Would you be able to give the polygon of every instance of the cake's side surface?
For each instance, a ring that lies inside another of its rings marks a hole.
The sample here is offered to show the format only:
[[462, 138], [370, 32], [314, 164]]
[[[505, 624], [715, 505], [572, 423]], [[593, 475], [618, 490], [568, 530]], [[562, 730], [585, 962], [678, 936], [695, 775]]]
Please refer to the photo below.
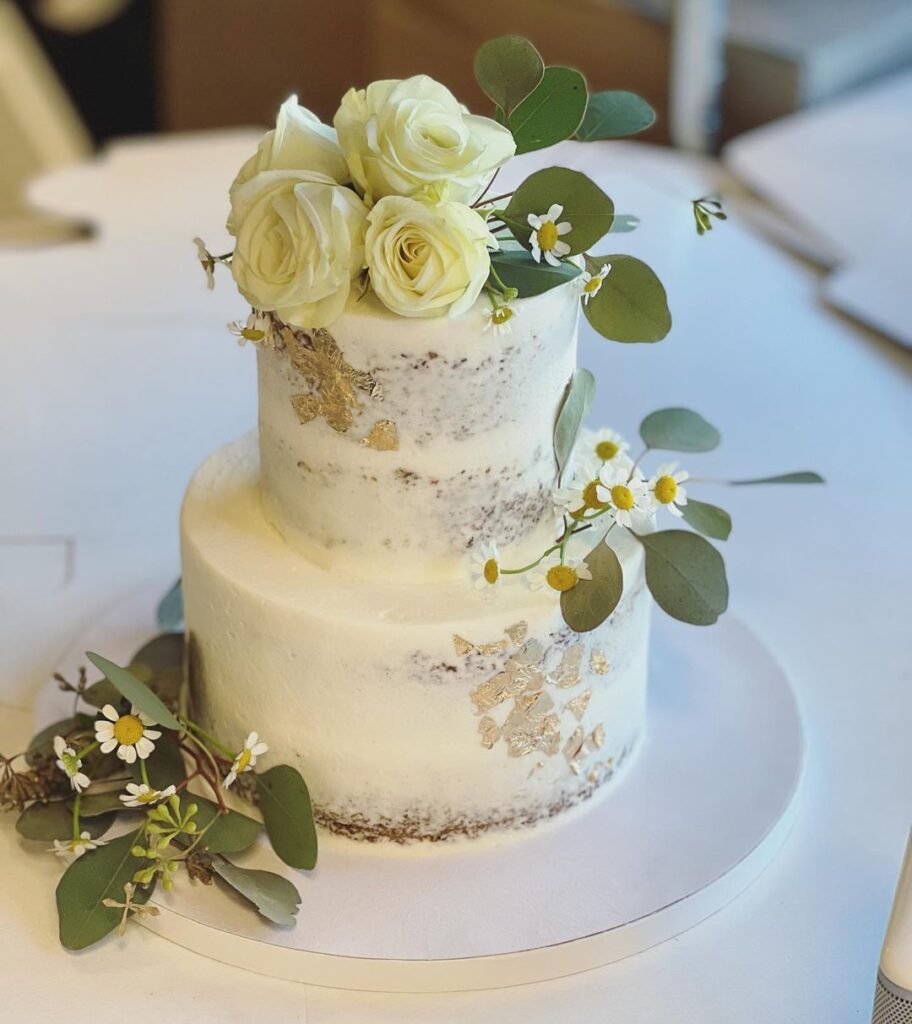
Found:
[[252, 711], [269, 736], [271, 756], [298, 766], [308, 780], [318, 820], [331, 830], [360, 839], [437, 840], [538, 822], [574, 806], [611, 778], [644, 729], [649, 611], [640, 546], [629, 539], [618, 546], [626, 580], [624, 597], [610, 619], [582, 637], [567, 630], [552, 594], [529, 592], [523, 585], [504, 589], [492, 604], [462, 581], [416, 584], [355, 580], [338, 571], [328, 572], [294, 554], [261, 515], [256, 440], [250, 436], [217, 452], [200, 468], [188, 490], [182, 517], [183, 578], [193, 672], [193, 695], [205, 720], [230, 742], [239, 742], [249, 728]]
[[279, 334], [279, 349], [262, 347], [258, 355], [262, 497], [265, 514], [291, 547], [318, 564], [366, 578], [421, 580], [455, 579], [462, 574], [464, 558], [481, 539], [494, 536], [521, 557], [541, 550], [550, 539], [553, 521], [551, 494], [557, 479], [552, 437], [555, 419], [576, 362], [578, 295], [571, 283], [522, 302], [508, 334], [483, 333], [483, 303], [458, 318], [409, 319], [388, 313], [372, 295], [352, 302], [330, 330]]

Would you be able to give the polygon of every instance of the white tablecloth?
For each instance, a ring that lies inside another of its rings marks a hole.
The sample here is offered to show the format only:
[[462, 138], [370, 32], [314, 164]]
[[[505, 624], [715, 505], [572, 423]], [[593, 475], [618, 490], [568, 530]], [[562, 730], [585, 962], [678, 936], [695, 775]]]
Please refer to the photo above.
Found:
[[[600, 144], [564, 150], [557, 159], [598, 175], [622, 212], [639, 212], [644, 222], [636, 234], [613, 236], [603, 249], [646, 255], [667, 284], [676, 321], [672, 336], [659, 346], [623, 346], [604, 342], [584, 327], [580, 360], [597, 374], [601, 391], [593, 419], [634, 435], [640, 415], [669, 403], [694, 407], [723, 429], [724, 447], [698, 461], [707, 474], [757, 475], [807, 466], [825, 473], [826, 488], [738, 489], [709, 496], [730, 508], [736, 525], [727, 552], [734, 607], [767, 641], [794, 680], [806, 724], [809, 753], [803, 812], [786, 849], [761, 879], [733, 905], [678, 939], [600, 971], [521, 989], [464, 995], [402, 996], [343, 993], [271, 981], [210, 962], [133, 928], [127, 939], [75, 957], [56, 946], [52, 858], [25, 854], [8, 818], [0, 827], [3, 1019], [41, 1022], [118, 1007], [146, 1013], [149, 998], [175, 1021], [436, 1022], [624, 1021], [758, 1022], [864, 1020], [912, 804], [912, 703], [909, 622], [912, 406], [907, 355], [819, 306], [815, 274], [730, 221], [702, 239], [695, 235], [688, 200], [712, 186], [713, 169], [643, 145]], [[178, 571], [177, 512], [185, 480], [209, 450], [255, 424], [254, 369], [249, 351], [235, 347], [222, 325], [244, 308], [225, 277], [215, 293], [206, 292], [190, 240], [198, 232], [217, 250], [224, 237], [224, 189], [253, 139], [244, 133], [129, 143], [101, 164], [41, 182], [35, 196], [56, 207], [92, 216], [102, 227], [96, 241], [46, 250], [0, 253], [2, 403], [0, 415], [0, 700], [23, 709], [87, 622], [136, 582]], [[5, 712], [0, 729], [0, 750], [12, 751], [28, 734], [28, 713]], [[63, 537], [75, 548], [75, 568], [68, 577]]]

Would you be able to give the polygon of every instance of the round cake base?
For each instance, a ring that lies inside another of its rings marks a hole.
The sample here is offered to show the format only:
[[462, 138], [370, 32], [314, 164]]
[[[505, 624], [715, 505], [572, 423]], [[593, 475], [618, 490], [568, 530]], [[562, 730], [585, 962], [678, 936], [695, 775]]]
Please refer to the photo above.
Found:
[[[161, 915], [142, 922], [164, 937], [209, 957], [262, 974], [321, 986], [390, 992], [472, 990], [529, 983], [580, 972], [624, 958], [673, 937], [714, 913], [745, 889], [776, 856], [793, 823], [803, 758], [802, 724], [788, 680], [764, 646], [747, 627], [730, 615], [710, 630], [697, 630], [657, 616], [652, 655], [648, 728], [636, 754], [609, 793], [554, 824], [527, 831], [428, 847], [357, 843], [322, 833], [319, 868], [309, 874], [282, 867], [264, 842], [237, 862], [287, 873], [303, 895], [297, 925], [287, 930], [268, 925], [237, 897], [185, 880], [170, 894], [155, 893]], [[147, 588], [118, 604], [84, 636], [64, 670], [84, 662], [83, 650], [94, 649], [124, 660], [154, 633], [152, 611], [163, 587]], [[48, 687], [39, 703], [39, 724], [52, 720], [61, 694]], [[251, 722], [268, 739], [269, 722]]]

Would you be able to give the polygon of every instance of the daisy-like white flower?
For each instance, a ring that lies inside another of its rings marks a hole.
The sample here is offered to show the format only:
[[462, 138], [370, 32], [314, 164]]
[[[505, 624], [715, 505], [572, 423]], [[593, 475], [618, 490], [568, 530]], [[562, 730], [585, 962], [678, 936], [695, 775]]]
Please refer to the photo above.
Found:
[[672, 515], [680, 518], [683, 514], [681, 510], [687, 503], [687, 495], [686, 490], [681, 484], [689, 478], [689, 473], [683, 470], [678, 470], [677, 463], [668, 463], [659, 466], [648, 484], [648, 493], [657, 505], [665, 507]]
[[610, 462], [619, 458], [623, 461], [627, 461], [629, 470], [629, 458], [626, 454], [630, 447], [620, 434], [608, 428], [604, 428], [597, 431], [587, 431], [585, 437], [586, 449], [593, 454], [600, 463]]
[[177, 788], [172, 784], [162, 790], [157, 790], [144, 783], [140, 784], [128, 783], [126, 787], [127, 792], [119, 796], [125, 807], [140, 807], [158, 803], [175, 794]]
[[479, 590], [486, 590], [499, 586], [502, 582], [502, 577], [499, 551], [496, 543], [492, 541], [483, 543], [472, 553], [472, 570], [475, 588]]
[[529, 573], [529, 584], [532, 589], [541, 589], [547, 586], [558, 593], [562, 593], [572, 589], [581, 580], [591, 580], [592, 576], [586, 561], [568, 559], [561, 563], [559, 555], [555, 553], [539, 565], [536, 570]]
[[137, 758], [146, 759], [155, 748], [154, 741], [162, 735], [160, 731], [151, 727], [158, 723], [132, 705], [129, 714], [120, 715], [112, 705], [108, 704], [102, 708], [103, 719], [95, 720], [95, 737], [100, 744], [101, 753], [108, 753], [116, 749], [117, 757], [129, 764], [134, 763]]
[[225, 778], [223, 784], [224, 788], [229, 788], [234, 782], [238, 775], [251, 770], [256, 763], [257, 758], [268, 751], [268, 745], [264, 742], [260, 741], [257, 732], [250, 732], [246, 739], [242, 750], [235, 756], [231, 769]]
[[75, 749], [68, 745], [64, 737], [58, 735], [53, 738], [53, 749], [57, 758], [56, 764], [67, 776], [74, 791], [79, 793], [89, 786], [91, 781], [87, 775], [81, 771], [82, 761], [78, 758]]
[[563, 211], [562, 205], [553, 204], [544, 216], [529, 214], [527, 218], [528, 223], [533, 229], [530, 239], [532, 255], [536, 262], [540, 262], [542, 257], [552, 266], [560, 266], [560, 257], [570, 253], [570, 244], [560, 240], [561, 236], [568, 234], [573, 229], [569, 221], [557, 222]]
[[583, 271], [577, 278], [579, 288], [584, 304], [588, 305], [589, 301], [597, 294], [611, 269], [611, 264], [604, 264], [596, 274], [592, 274], [587, 271]]
[[197, 237], [192, 240], [197, 248], [197, 255], [206, 276], [208, 289], [212, 290], [215, 286], [214, 272], [215, 260], [207, 249], [205, 244], [201, 238]]
[[503, 304], [492, 308], [485, 316], [484, 332], [491, 330], [494, 335], [506, 334], [512, 332], [512, 319], [520, 314], [517, 309], [507, 304]]
[[643, 514], [648, 512], [649, 500], [646, 481], [636, 469], [631, 472], [630, 460], [620, 456], [604, 464], [600, 476], [600, 483], [598, 487], [598, 496], [609, 510], [608, 514], [620, 525], [629, 528], [636, 528]]
[[98, 839], [93, 840], [88, 831], [83, 831], [78, 838], [74, 838], [67, 840], [54, 840], [53, 845], [49, 850], [57, 855], [70, 861], [77, 859], [84, 853], [97, 848], [106, 844], [106, 840]]
[[242, 346], [249, 341], [256, 346], [262, 344], [271, 347], [273, 343], [273, 324], [271, 318], [264, 314], [252, 311], [243, 325], [238, 320], [228, 324], [229, 332], [238, 339], [238, 344]]

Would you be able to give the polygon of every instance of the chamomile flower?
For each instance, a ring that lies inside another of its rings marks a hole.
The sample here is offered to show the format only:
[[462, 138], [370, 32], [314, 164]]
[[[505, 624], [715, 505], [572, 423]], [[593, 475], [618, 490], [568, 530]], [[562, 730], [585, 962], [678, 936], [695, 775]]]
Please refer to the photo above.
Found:
[[238, 775], [249, 771], [255, 766], [257, 758], [268, 751], [268, 745], [264, 742], [260, 741], [257, 732], [250, 732], [245, 741], [243, 748], [234, 758], [231, 769], [225, 778], [223, 784], [224, 788], [229, 788], [234, 782]]
[[520, 314], [515, 307], [505, 304], [501, 304], [493, 308], [485, 314], [484, 332], [491, 330], [495, 336], [512, 332], [512, 319]]
[[611, 269], [611, 264], [604, 264], [596, 274], [592, 274], [587, 271], [583, 271], [577, 278], [578, 285], [584, 304], [588, 305], [589, 301], [597, 294]]
[[629, 444], [620, 434], [609, 428], [603, 428], [597, 431], [586, 431], [583, 438], [585, 452], [592, 455], [601, 463], [609, 463], [616, 459], [627, 462], [629, 467]]
[[677, 463], [668, 463], [659, 466], [648, 484], [648, 493], [657, 506], [663, 506], [668, 512], [677, 517], [682, 517], [682, 509], [687, 503], [687, 495], [686, 490], [681, 484], [689, 478], [689, 473], [683, 470], [678, 470]]
[[175, 794], [177, 788], [172, 784], [162, 790], [157, 790], [144, 783], [138, 784], [129, 782], [126, 786], [127, 792], [118, 797], [125, 807], [136, 808], [158, 803]]
[[201, 238], [197, 237], [192, 239], [197, 249], [197, 255], [206, 276], [208, 289], [212, 290], [215, 286], [214, 270], [215, 264], [215, 259], [208, 251], [205, 244]]
[[76, 860], [84, 853], [104, 845], [107, 841], [100, 839], [92, 839], [89, 831], [82, 831], [80, 836], [67, 840], [53, 840], [53, 846], [48, 851], [70, 861]]
[[574, 455], [569, 476], [569, 482], [556, 489], [553, 495], [553, 501], [559, 516], [568, 515], [576, 520], [589, 510], [596, 510], [606, 507], [598, 495], [600, 464], [589, 455], [587, 450]]
[[488, 590], [498, 586], [502, 583], [502, 576], [499, 551], [496, 542], [484, 542], [472, 554], [472, 571], [474, 578], [474, 585], [477, 590]]
[[229, 332], [238, 339], [238, 344], [244, 346], [248, 341], [257, 346], [262, 344], [270, 347], [273, 343], [273, 324], [271, 318], [264, 314], [252, 311], [243, 325], [237, 320], [228, 324]]
[[58, 735], [53, 738], [53, 749], [57, 758], [56, 764], [67, 776], [74, 791], [79, 793], [89, 786], [91, 781], [87, 775], [81, 771], [82, 761], [78, 757], [74, 748], [68, 745], [64, 737]]
[[99, 742], [102, 753], [108, 753], [116, 749], [117, 757], [129, 764], [134, 763], [137, 758], [146, 759], [156, 747], [153, 741], [161, 737], [161, 732], [151, 727], [158, 723], [132, 705], [129, 714], [120, 715], [112, 705], [108, 704], [102, 708], [103, 719], [95, 720], [95, 738]]
[[546, 262], [553, 266], [560, 266], [560, 257], [569, 254], [570, 250], [569, 244], [560, 240], [561, 236], [568, 234], [573, 229], [569, 221], [557, 222], [563, 211], [563, 206], [554, 203], [544, 215], [529, 214], [526, 221], [533, 229], [530, 239], [532, 257], [539, 263], [543, 256]]
[[629, 459], [622, 457], [605, 463], [600, 474], [600, 483], [598, 487], [598, 495], [600, 499], [609, 510], [608, 514], [620, 525], [629, 528], [637, 528], [641, 519], [648, 513], [649, 499], [646, 482], [640, 473], [632, 468]]
[[592, 580], [592, 575], [586, 562], [582, 560], [566, 559], [562, 564], [559, 555], [556, 553], [541, 563], [534, 571], [530, 572], [528, 580], [530, 588], [537, 590], [547, 587], [559, 593], [563, 593], [575, 587], [580, 580]]

